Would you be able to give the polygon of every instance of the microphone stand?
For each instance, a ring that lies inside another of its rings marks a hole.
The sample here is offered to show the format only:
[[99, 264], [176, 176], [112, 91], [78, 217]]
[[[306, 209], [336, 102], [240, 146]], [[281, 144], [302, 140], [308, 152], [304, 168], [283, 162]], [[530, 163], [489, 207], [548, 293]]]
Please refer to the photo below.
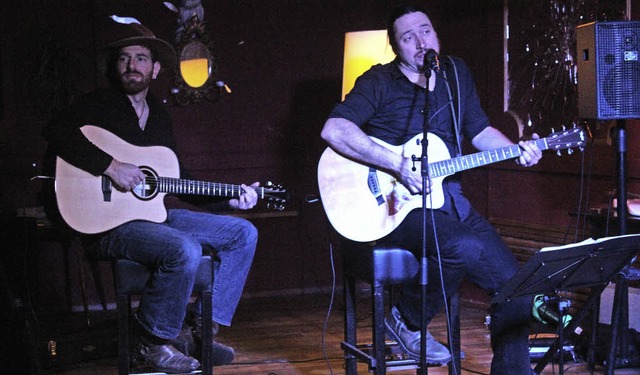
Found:
[[419, 374], [426, 375], [428, 371], [426, 360], [427, 352], [426, 344], [427, 330], [426, 318], [427, 304], [427, 287], [428, 283], [427, 236], [428, 225], [427, 220], [427, 196], [426, 189], [429, 180], [428, 147], [429, 114], [430, 106], [429, 83], [432, 72], [430, 66], [425, 66], [425, 71], [426, 83], [422, 147], [421, 164], [422, 188], [422, 252], [420, 262], [421, 307], [421, 319], [420, 354]]

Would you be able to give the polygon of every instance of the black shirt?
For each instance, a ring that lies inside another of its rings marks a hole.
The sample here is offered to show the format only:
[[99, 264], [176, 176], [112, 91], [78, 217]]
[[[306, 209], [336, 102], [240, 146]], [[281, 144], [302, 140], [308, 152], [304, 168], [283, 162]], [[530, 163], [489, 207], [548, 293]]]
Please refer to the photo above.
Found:
[[107, 130], [131, 144], [138, 146], [165, 146], [175, 151], [175, 147], [172, 128], [173, 124], [171, 117], [159, 101], [151, 95], [147, 95], [147, 103], [149, 107], [149, 114], [144, 131], [139, 127], [137, 115], [129, 98], [123, 93], [114, 89], [103, 89], [83, 96], [77, 103], [55, 116], [43, 130], [43, 135], [48, 142], [50, 148], [49, 153], [60, 157], [69, 163], [94, 175], [101, 175], [111, 163], [112, 157], [89, 142], [79, 129], [85, 125], [95, 125]]
[[[397, 59], [389, 63], [375, 65], [357, 79], [354, 88], [346, 95], [345, 100], [337, 105], [330, 114], [328, 118], [344, 118], [358, 125], [367, 134], [392, 145], [402, 145], [418, 134], [423, 133], [426, 89], [411, 82], [400, 70]], [[465, 63], [458, 58], [442, 56], [442, 70], [437, 75], [434, 91], [429, 93], [429, 115], [428, 131], [436, 135], [444, 141], [450, 156], [456, 156], [460, 154], [459, 142], [464, 138], [472, 139], [489, 126], [488, 118], [481, 107], [471, 72]], [[447, 212], [457, 212], [461, 218], [465, 218], [471, 206], [462, 193], [459, 174], [447, 177], [444, 181], [445, 204], [441, 209]], [[456, 124], [459, 124], [460, 132], [456, 131]]]

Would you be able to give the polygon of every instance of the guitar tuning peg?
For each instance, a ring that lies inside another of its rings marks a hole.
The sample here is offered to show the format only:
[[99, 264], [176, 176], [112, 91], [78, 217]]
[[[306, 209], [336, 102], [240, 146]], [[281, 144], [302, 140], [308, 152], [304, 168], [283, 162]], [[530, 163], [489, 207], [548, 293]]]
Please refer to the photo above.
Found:
[[551, 133], [555, 133], [555, 128], [552, 127], [551, 129]]
[[285, 209], [285, 205], [281, 204], [269, 203], [267, 204], [267, 208], [272, 209], [279, 211], [283, 211]]
[[567, 151], [568, 155], [571, 155], [573, 153], [573, 149], [569, 148]]
[[557, 156], [562, 156], [561, 151], [559, 150], [556, 152]]

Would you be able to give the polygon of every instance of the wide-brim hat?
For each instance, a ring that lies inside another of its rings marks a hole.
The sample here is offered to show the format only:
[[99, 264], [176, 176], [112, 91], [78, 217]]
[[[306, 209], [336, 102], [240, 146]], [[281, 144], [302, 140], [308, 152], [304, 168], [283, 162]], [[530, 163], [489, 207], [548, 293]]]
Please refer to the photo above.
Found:
[[107, 72], [108, 67], [112, 60], [114, 52], [123, 47], [134, 45], [141, 45], [147, 47], [152, 51], [164, 70], [174, 69], [177, 62], [176, 52], [173, 46], [167, 42], [157, 37], [146, 27], [138, 23], [132, 23], [126, 24], [114, 22], [109, 29], [110, 41], [98, 53], [97, 64], [99, 71], [104, 74]]

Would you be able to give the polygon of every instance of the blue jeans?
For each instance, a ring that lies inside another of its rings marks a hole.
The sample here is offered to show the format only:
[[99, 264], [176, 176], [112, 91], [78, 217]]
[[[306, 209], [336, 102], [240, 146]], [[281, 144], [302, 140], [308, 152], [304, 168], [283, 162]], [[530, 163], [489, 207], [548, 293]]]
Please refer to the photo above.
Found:
[[167, 221], [159, 224], [145, 221], [136, 221], [124, 224], [112, 230], [101, 238], [98, 247], [102, 256], [114, 258], [124, 258], [145, 264], [156, 270], [141, 297], [139, 308], [136, 316], [142, 327], [155, 336], [167, 339], [175, 338], [181, 329], [203, 251], [211, 251], [218, 262], [213, 285], [213, 321], [223, 325], [230, 325], [241, 296], [256, 248], [258, 235], [255, 227], [246, 220], [230, 216], [224, 216], [181, 209], [169, 209]]
[[[458, 217], [439, 210], [433, 211], [442, 266], [442, 274], [447, 298], [455, 293], [465, 277], [492, 296], [513, 276], [520, 267], [512, 252], [504, 243], [499, 235], [488, 221], [472, 209], [468, 216], [462, 222]], [[532, 297], [522, 297], [513, 299], [504, 305], [491, 305], [491, 339], [493, 354], [491, 369], [491, 375], [505, 374], [522, 375], [531, 373], [528, 336], [531, 317]], [[428, 210], [427, 227], [428, 284], [427, 289], [427, 324], [444, 303], [431, 215]], [[422, 213], [419, 209], [411, 212], [396, 230], [380, 241], [411, 250], [419, 260], [422, 256]], [[408, 325], [416, 329], [420, 328], [421, 306], [421, 287], [418, 274], [414, 282], [404, 285], [397, 307]]]

